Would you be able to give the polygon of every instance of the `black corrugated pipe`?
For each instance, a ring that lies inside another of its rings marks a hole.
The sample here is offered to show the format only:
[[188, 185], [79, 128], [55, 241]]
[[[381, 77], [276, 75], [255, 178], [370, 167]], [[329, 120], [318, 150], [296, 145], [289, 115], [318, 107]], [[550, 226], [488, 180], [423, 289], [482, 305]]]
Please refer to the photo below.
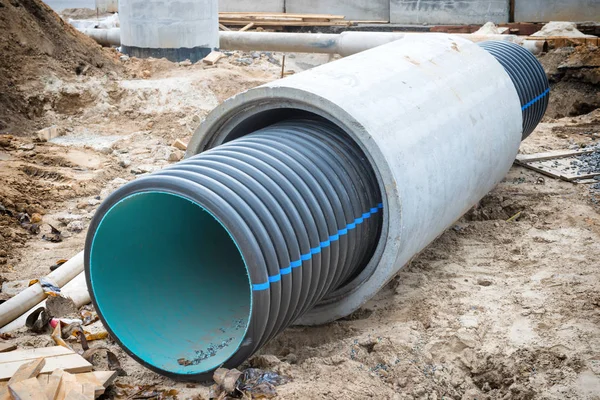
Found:
[[[104, 324], [111, 334], [131, 356], [157, 372], [181, 378], [204, 379], [219, 365], [236, 367], [329, 293], [360, 272], [372, 256], [381, 231], [381, 195], [372, 169], [359, 147], [340, 129], [323, 120], [291, 120], [273, 125], [208, 151], [124, 186], [111, 195], [99, 208], [91, 224], [86, 245], [88, 281], [94, 303]], [[150, 276], [155, 284], [146, 285]]]
[[479, 45], [493, 55], [504, 68], [509, 75], [514, 84], [520, 98], [523, 116], [523, 139], [527, 138], [534, 130], [543, 117], [548, 106], [550, 90], [548, 79], [542, 66], [533, 54], [516, 44], [508, 42], [493, 41], [479, 43]]

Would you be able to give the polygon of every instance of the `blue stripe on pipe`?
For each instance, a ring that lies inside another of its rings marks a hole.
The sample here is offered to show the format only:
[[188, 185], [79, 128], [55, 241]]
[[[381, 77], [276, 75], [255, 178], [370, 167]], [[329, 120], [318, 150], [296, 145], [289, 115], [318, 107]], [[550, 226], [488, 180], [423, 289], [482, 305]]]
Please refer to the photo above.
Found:
[[281, 280], [282, 276], [286, 275], [291, 273], [293, 268], [301, 267], [303, 261], [307, 261], [311, 259], [313, 255], [321, 252], [321, 250], [331, 245], [331, 243], [339, 240], [340, 236], [347, 234], [349, 230], [355, 229], [357, 225], [362, 223], [372, 215], [376, 214], [379, 210], [383, 208], [383, 203], [378, 203], [377, 207], [371, 208], [369, 212], [362, 214], [362, 217], [358, 218], [353, 222], [348, 224], [345, 228], [339, 230], [336, 234], [329, 237], [329, 240], [320, 243], [320, 246], [310, 249], [310, 253], [301, 255], [300, 260], [292, 261], [288, 267], [281, 269], [279, 274], [273, 276], [269, 276], [267, 282], [259, 284], [253, 284], [253, 291], [260, 291], [269, 289], [270, 284]]
[[269, 287], [270, 286], [269, 282], [264, 282], [266, 283], [258, 284], [253, 284], [253, 291], [258, 291], [267, 290]]
[[548, 88], [541, 94], [522, 107], [522, 111], [523, 111], [530, 107], [538, 101], [540, 100], [550, 93], [550, 88]]

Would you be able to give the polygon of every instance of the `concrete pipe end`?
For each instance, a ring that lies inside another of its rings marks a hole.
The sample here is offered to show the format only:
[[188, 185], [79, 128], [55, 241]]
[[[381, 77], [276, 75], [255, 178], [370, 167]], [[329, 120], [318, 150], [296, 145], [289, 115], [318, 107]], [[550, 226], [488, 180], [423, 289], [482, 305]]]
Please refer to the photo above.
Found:
[[261, 86], [230, 98], [212, 112], [194, 134], [188, 146], [186, 158], [190, 157], [285, 119], [301, 117], [327, 120], [339, 127], [363, 150], [377, 177], [383, 200], [383, 224], [379, 242], [372, 258], [359, 275], [329, 295], [294, 323], [302, 325], [317, 325], [327, 323], [344, 317], [355, 311], [378, 292], [394, 274], [400, 241], [400, 221], [401, 217], [400, 196], [388, 162], [363, 125], [338, 106], [324, 98], [300, 89], [282, 86]]

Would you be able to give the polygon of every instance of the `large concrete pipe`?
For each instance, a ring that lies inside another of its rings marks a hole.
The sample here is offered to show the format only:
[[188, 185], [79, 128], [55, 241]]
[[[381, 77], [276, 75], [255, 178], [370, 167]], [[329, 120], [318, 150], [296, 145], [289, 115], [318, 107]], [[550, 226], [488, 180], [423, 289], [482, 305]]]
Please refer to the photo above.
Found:
[[218, 0], [119, 0], [119, 13], [121, 34], [120, 43], [122, 52], [128, 55], [143, 58], [151, 57], [160, 58], [164, 57], [172, 61], [183, 61], [187, 59], [195, 62], [205, 57], [213, 48], [218, 47]]
[[135, 359], [159, 373], [182, 379], [207, 379], [215, 368], [237, 366], [290, 324], [322, 324], [350, 314], [372, 297], [407, 263], [484, 196], [507, 174], [522, 141], [541, 119], [548, 102], [548, 81], [537, 59], [519, 46], [502, 41], [479, 45], [460, 37], [439, 34], [408, 37], [239, 94], [214, 109], [194, 135], [184, 161], [125, 185], [107, 198], [96, 212], [89, 229], [85, 249], [86, 272], [92, 301], [111, 336]]

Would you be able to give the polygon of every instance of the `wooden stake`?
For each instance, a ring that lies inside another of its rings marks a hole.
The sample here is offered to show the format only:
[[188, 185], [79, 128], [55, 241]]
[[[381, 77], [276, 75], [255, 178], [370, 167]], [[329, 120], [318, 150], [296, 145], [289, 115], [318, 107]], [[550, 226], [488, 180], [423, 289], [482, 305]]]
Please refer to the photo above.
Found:
[[252, 22], [248, 24], [239, 30], [240, 32], [249, 30], [250, 29], [255, 25], [254, 22]]

